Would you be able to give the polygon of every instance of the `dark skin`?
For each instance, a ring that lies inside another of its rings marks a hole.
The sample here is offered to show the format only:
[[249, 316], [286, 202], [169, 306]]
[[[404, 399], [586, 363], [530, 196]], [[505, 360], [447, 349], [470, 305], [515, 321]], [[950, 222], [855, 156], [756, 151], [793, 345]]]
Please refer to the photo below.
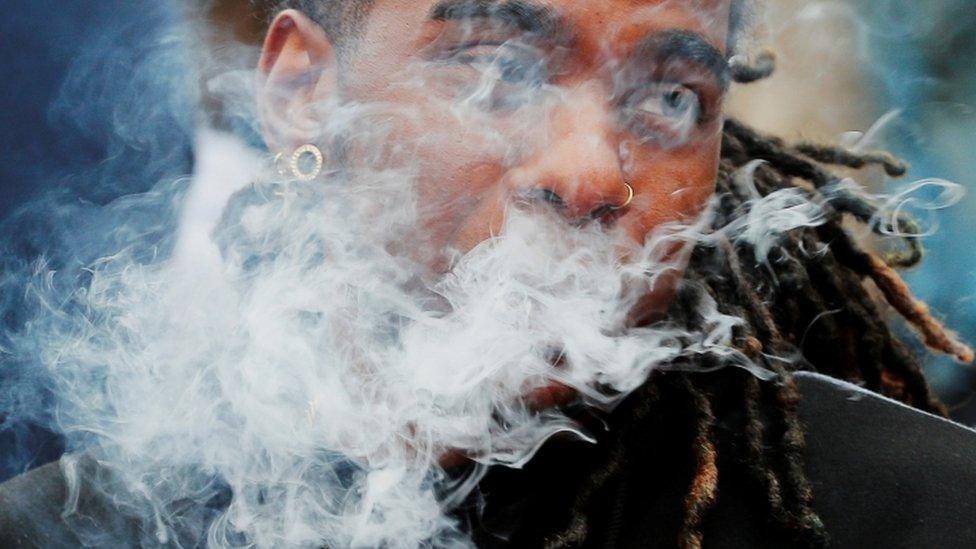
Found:
[[[378, 106], [378, 118], [393, 122], [382, 140], [362, 144], [351, 138], [346, 163], [396, 167], [408, 163], [415, 172], [418, 203], [424, 205], [415, 232], [404, 237], [405, 249], [436, 275], [449, 269], [449, 251], [465, 252], [498, 232], [512, 204], [531, 205], [565, 217], [568, 231], [580, 223], [601, 222], [616, 236], [622, 259], [662, 224], [695, 219], [713, 193], [721, 145], [722, 107], [729, 79], [725, 48], [728, 37], [730, 0], [570, 0], [482, 3], [458, 1], [383, 0], [375, 2], [350, 54], [338, 62], [338, 50], [320, 27], [299, 11], [285, 10], [272, 23], [260, 58], [258, 104], [264, 136], [272, 151], [290, 151], [305, 143], [316, 143], [328, 115], [327, 103], [334, 99]], [[652, 288], [632, 314], [633, 323], [645, 322], [667, 310], [689, 250], [673, 249], [674, 272]], [[564, 402], [573, 395], [566, 387], [551, 385], [528, 396], [540, 408]], [[480, 85], [489, 89], [488, 96], [473, 102], [471, 90]]]

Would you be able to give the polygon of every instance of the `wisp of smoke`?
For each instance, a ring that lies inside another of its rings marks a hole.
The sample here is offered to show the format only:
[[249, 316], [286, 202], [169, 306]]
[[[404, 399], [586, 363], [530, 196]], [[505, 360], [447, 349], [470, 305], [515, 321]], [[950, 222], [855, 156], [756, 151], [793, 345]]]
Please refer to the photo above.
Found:
[[[562, 430], [585, 436], [561, 411], [534, 409], [526, 395], [555, 382], [576, 389], [589, 404], [607, 408], [641, 384], [652, 370], [690, 353], [731, 352], [726, 346], [736, 321], [714, 312], [709, 332], [694, 334], [666, 323], [635, 329], [626, 326], [627, 313], [646, 282], [675, 267], [664, 252], [674, 240], [694, 241], [700, 226], [672, 227], [621, 262], [615, 238], [598, 224], [570, 231], [562, 220], [513, 209], [499, 234], [456, 258], [449, 271], [431, 283], [422, 283], [416, 263], [388, 251], [403, 227], [412, 223], [412, 207], [392, 212], [380, 232], [371, 218], [374, 195], [349, 184], [295, 187], [281, 195], [276, 185], [255, 186], [234, 196], [209, 245], [178, 245], [172, 257], [145, 265], [124, 251], [91, 266], [91, 283], [74, 297], [78, 311], [66, 316], [60, 303], [51, 303], [25, 335], [46, 349], [42, 361], [58, 384], [60, 428], [85, 441], [127, 490], [124, 508], [141, 510], [160, 541], [193, 537], [190, 504], [205, 507], [221, 486], [232, 494], [224, 514], [210, 525], [209, 540], [218, 546], [229, 545], [239, 535], [260, 546], [382, 546], [411, 546], [459, 539], [442, 503], [461, 499], [472, 483], [456, 483], [440, 464], [444, 453], [459, 449], [483, 464], [521, 465], [544, 440]], [[398, 173], [361, 174], [357, 181], [402, 204], [411, 202], [409, 182]]]
[[[196, 177], [185, 195], [163, 181], [154, 193], [121, 203], [132, 212], [165, 196], [181, 213], [172, 251], [153, 256], [150, 240], [123, 247], [88, 265], [85, 283], [67, 293], [55, 281], [59, 275], [40, 265], [29, 290], [38, 312], [12, 339], [13, 352], [33, 355], [50, 379], [57, 402], [55, 424], [74, 450], [95, 458], [105, 473], [88, 481], [141, 526], [128, 542], [139, 545], [298, 547], [378, 547], [465, 546], [470, 544], [450, 511], [471, 492], [488, 465], [522, 466], [546, 440], [558, 433], [589, 437], [565, 410], [537, 405], [530, 396], [554, 384], [572, 388], [582, 404], [608, 411], [647, 380], [653, 370], [708, 353], [767, 378], [768, 374], [731, 346], [732, 329], [744, 320], [722, 314], [704, 294], [696, 330], [667, 319], [635, 327], [627, 321], [642, 295], [682, 269], [691, 248], [729, 238], [753, 242], [759, 265], [784, 232], [822, 223], [823, 210], [797, 188], [761, 197], [750, 184], [752, 165], [736, 179], [752, 197], [739, 219], [715, 233], [708, 208], [699, 218], [660, 227], [638, 246], [600, 223], [576, 225], [554, 215], [513, 204], [492, 237], [467, 250], [450, 252], [447, 267], [437, 272], [403, 249], [403, 236], [417, 225], [421, 209], [411, 154], [378, 145], [387, 129], [374, 123], [388, 106], [326, 103], [323, 144], [344, 137], [367, 159], [396, 154], [403, 158], [382, 169], [371, 163], [337, 166], [316, 183], [282, 181], [269, 163], [229, 138], [203, 132], [198, 148]], [[487, 78], [443, 107], [445, 112], [469, 122], [471, 136], [492, 147], [514, 146], [480, 119], [476, 105], [494, 96], [498, 78]], [[77, 490], [84, 471], [76, 458], [63, 463], [72, 493], [65, 513], [83, 539], [94, 543], [111, 535], [85, 522]], [[478, 465], [464, 469], [450, 467], [447, 457], [461, 452]], [[541, 105], [560, 101], [558, 90], [541, 89]], [[122, 220], [115, 230], [123, 233], [140, 225]], [[411, 112], [392, 113], [409, 124]]]

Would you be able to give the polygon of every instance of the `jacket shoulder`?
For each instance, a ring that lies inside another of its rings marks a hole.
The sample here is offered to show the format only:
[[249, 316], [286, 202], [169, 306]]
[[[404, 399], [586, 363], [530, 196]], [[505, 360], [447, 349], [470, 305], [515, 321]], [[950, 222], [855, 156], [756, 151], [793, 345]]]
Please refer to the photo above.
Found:
[[97, 461], [85, 455], [64, 457], [61, 461], [47, 464], [0, 484], [0, 548], [41, 548], [48, 549], [86, 547], [110, 548], [117, 549], [131, 546], [134, 541], [141, 539], [139, 525], [123, 516], [109, 498], [105, 496], [92, 484], [91, 479], [108, 474], [101, 469]]
[[61, 512], [67, 497], [66, 485], [59, 463], [51, 463], [16, 477], [0, 485], [0, 547], [23, 548], [46, 547], [64, 547], [77, 546], [77, 540], [70, 536], [64, 527]]
[[830, 533], [835, 547], [976, 547], [976, 524], [972, 521], [976, 508], [976, 431], [940, 417], [925, 413], [856, 386], [818, 374], [802, 373], [796, 375], [802, 397], [799, 413], [806, 430], [806, 468], [814, 488], [815, 506]]

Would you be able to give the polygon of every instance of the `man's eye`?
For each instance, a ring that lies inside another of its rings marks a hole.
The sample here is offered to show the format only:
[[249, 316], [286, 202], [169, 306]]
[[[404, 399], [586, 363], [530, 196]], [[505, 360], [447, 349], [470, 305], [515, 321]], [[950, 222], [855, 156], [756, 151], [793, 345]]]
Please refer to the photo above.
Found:
[[456, 61], [468, 64], [482, 72], [506, 83], [518, 85], [539, 85], [542, 71], [538, 59], [516, 52], [506, 51], [512, 49], [501, 47], [492, 52], [487, 53], [471, 52], [465, 52], [455, 57]]
[[675, 83], [655, 83], [642, 89], [625, 101], [623, 113], [626, 126], [643, 140], [665, 147], [680, 146], [688, 140], [702, 117], [703, 104], [697, 92], [687, 86]]
[[701, 113], [701, 104], [696, 92], [685, 86], [678, 84], [657, 84], [651, 88], [650, 92], [634, 107], [642, 113], [674, 120], [698, 121]]
[[499, 77], [506, 82], [514, 84], [538, 84], [538, 75], [537, 64], [526, 60], [513, 57], [499, 57], [495, 59], [495, 65], [499, 73]]
[[546, 82], [545, 65], [540, 56], [527, 48], [504, 45], [476, 45], [458, 52], [450, 58], [453, 62], [469, 66], [477, 71], [478, 78], [467, 91], [467, 95], [491, 110], [505, 110], [517, 108], [534, 100], [534, 95]]

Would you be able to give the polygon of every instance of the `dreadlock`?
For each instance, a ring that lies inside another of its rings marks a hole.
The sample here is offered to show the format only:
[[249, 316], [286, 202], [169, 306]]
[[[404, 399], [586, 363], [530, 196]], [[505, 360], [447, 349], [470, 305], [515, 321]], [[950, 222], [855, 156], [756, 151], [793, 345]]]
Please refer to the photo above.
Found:
[[[573, 504], [556, 528], [539, 533], [539, 544], [551, 548], [581, 546], [587, 539], [595, 494], [618, 482], [627, 462], [641, 458], [632, 450], [634, 438], [662, 436], [663, 417], [683, 423], [691, 466], [675, 541], [680, 548], [701, 548], [703, 541], [702, 523], [718, 498], [718, 480], [726, 463], [743, 468], [771, 525], [794, 545], [826, 547], [829, 537], [813, 506], [813, 492], [803, 466], [804, 433], [798, 417], [799, 391], [791, 373], [800, 370], [814, 371], [852, 382], [928, 412], [944, 416], [947, 412], [928, 387], [919, 362], [883, 319], [892, 310], [917, 332], [926, 346], [963, 362], [972, 362], [974, 352], [943, 326], [911, 292], [894, 268], [917, 264], [922, 256], [915, 224], [906, 216], [880, 223], [878, 206], [829, 171], [828, 165], [857, 169], [877, 165], [892, 177], [906, 173], [906, 166], [888, 154], [856, 152], [806, 143], [791, 146], [774, 137], [765, 136], [734, 120], [725, 122], [714, 225], [717, 229], [738, 216], [749, 199], [734, 178], [746, 167], [755, 167], [753, 178], [756, 189], [763, 197], [782, 189], [799, 189], [826, 209], [826, 223], [795, 230], [768, 256], [768, 265], [756, 265], [755, 249], [750, 242], [723, 240], [716, 245], [702, 245], [693, 252], [684, 283], [670, 316], [693, 324], [702, 293], [713, 298], [721, 312], [747, 320], [734, 332], [734, 345], [747, 356], [776, 374], [774, 382], [763, 382], [742, 369], [728, 368], [719, 374], [700, 375], [679, 367], [657, 373], [615, 412], [615, 428], [606, 454], [579, 486]], [[897, 229], [904, 239], [904, 250], [883, 257], [861, 246], [843, 226], [848, 219], [868, 223], [878, 232]], [[744, 81], [760, 77], [765, 68], [743, 70]], [[739, 425], [718, 426], [716, 417], [735, 418]], [[674, 443], [657, 439], [645, 446]], [[698, 370], [720, 364], [697, 364]], [[722, 442], [726, 434], [734, 443]]]
[[[736, 367], [701, 376], [688, 370], [713, 370], [723, 364], [705, 355], [698, 364], [678, 365], [658, 372], [614, 412], [612, 436], [603, 455], [576, 488], [572, 505], [557, 521], [529, 534], [528, 545], [555, 548], [580, 546], [587, 541], [596, 496], [609, 487], [627, 488], [621, 478], [629, 464], [641, 457], [635, 447], [667, 446], [666, 436], [683, 440], [692, 464], [682, 502], [676, 544], [685, 549], [697, 549], [703, 545], [703, 524], [718, 498], [719, 479], [725, 467], [742, 467], [771, 525], [796, 546], [826, 547], [829, 537], [812, 504], [814, 495], [803, 466], [804, 433], [798, 416], [799, 392], [792, 374], [799, 370], [815, 371], [855, 383], [928, 412], [946, 416], [946, 411], [927, 385], [920, 364], [883, 318], [891, 309], [919, 334], [926, 347], [970, 363], [974, 352], [932, 316], [927, 306], [915, 298], [895, 270], [920, 263], [923, 255], [915, 222], [906, 214], [879, 220], [879, 206], [835, 175], [829, 166], [858, 169], [877, 165], [893, 178], [907, 173], [906, 165], [887, 153], [864, 153], [810, 143], [790, 145], [775, 137], [763, 135], [734, 120], [725, 121], [721, 159], [716, 186], [718, 199], [713, 222], [716, 229], [737, 218], [751, 198], [735, 182], [736, 173], [752, 165], [755, 188], [763, 197], [782, 189], [799, 189], [824, 208], [828, 217], [822, 225], [795, 230], [770, 252], [766, 265], [755, 265], [756, 251], [750, 242], [724, 240], [713, 246], [701, 246], [693, 252], [682, 287], [669, 314], [670, 318], [694, 326], [702, 294], [714, 300], [721, 312], [747, 320], [734, 331], [734, 345], [746, 356], [776, 374], [775, 381], [765, 382]], [[324, 27], [331, 39], [341, 42], [356, 32], [373, 3], [368, 0], [256, 0], [259, 5], [299, 8]], [[867, 224], [878, 233], [903, 235], [903, 249], [881, 256], [860, 246], [843, 226], [848, 219]], [[729, 60], [734, 80], [741, 83], [758, 81], [772, 74], [776, 62], [772, 52], [762, 51], [751, 60], [738, 55]], [[736, 51], [736, 40], [748, 18], [749, 0], [733, 0], [729, 52]], [[610, 540], [619, 526], [619, 518], [605, 527]], [[719, 418], [735, 418], [736, 425], [718, 425]]]

